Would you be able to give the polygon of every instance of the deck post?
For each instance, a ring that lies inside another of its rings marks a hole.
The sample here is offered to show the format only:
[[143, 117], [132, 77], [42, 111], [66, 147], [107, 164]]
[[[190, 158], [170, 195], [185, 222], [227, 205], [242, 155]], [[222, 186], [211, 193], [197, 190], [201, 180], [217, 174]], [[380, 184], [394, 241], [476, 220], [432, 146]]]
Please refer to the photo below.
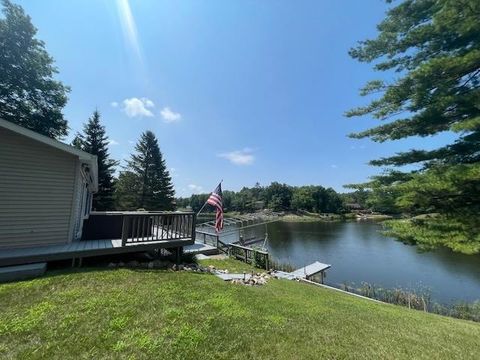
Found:
[[195, 242], [196, 236], [196, 222], [197, 214], [194, 213], [193, 215], [192, 222], [191, 227], [192, 225], [191, 232], [191, 236], [193, 241]]
[[122, 247], [126, 245], [128, 237], [129, 229], [129, 219], [128, 215], [123, 215], [122, 232]]
[[180, 265], [181, 261], [181, 259], [183, 252], [183, 247], [177, 247], [175, 252], [176, 254], [176, 264], [177, 266]]

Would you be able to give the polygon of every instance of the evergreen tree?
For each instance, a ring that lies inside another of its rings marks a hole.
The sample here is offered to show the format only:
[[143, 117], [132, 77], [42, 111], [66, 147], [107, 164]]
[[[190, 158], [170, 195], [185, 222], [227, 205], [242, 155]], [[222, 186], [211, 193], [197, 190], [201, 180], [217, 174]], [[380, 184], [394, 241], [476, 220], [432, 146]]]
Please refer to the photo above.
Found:
[[116, 189], [117, 193], [116, 195], [118, 208], [123, 209], [137, 209], [141, 208], [147, 210], [173, 210], [175, 207], [173, 185], [155, 135], [150, 131], [146, 131], [141, 137], [135, 148], [136, 153], [132, 155], [127, 164], [126, 170], [120, 175]]
[[4, 18], [0, 19], [0, 118], [14, 123], [53, 138], [60, 138], [67, 134], [67, 121], [63, 118], [62, 110], [67, 101], [68, 88], [53, 78], [57, 71], [53, 64], [53, 60], [45, 49], [44, 43], [36, 38], [37, 29], [32, 25], [30, 18], [20, 6], [13, 4], [7, 0], [2, 0]]
[[72, 145], [84, 151], [97, 156], [99, 185], [99, 189], [93, 198], [93, 209], [98, 211], [113, 210], [114, 206], [113, 192], [114, 190], [114, 178], [113, 176], [117, 162], [111, 159], [108, 150], [108, 146], [109, 142], [106, 134], [105, 127], [100, 124], [100, 113], [96, 109], [93, 114], [84, 126], [82, 134], [78, 133], [72, 142]]
[[[363, 62], [376, 62], [375, 69], [381, 71], [394, 71], [396, 78], [390, 82], [379, 80], [369, 81], [361, 91], [362, 95], [381, 94], [366, 106], [348, 111], [347, 116], [369, 115], [383, 121], [382, 125], [351, 135], [355, 138], [369, 138], [378, 142], [400, 139], [414, 136], [429, 137], [447, 131], [458, 134], [454, 142], [433, 150], [415, 149], [372, 161], [371, 165], [388, 167], [385, 174], [374, 177], [371, 182], [356, 187], [372, 190], [374, 202], [381, 202], [386, 197], [383, 206], [415, 215], [411, 220], [390, 223], [391, 234], [426, 247], [447, 246], [455, 250], [470, 253], [480, 252], [480, 104], [480, 2], [476, 0], [406, 0], [389, 10], [386, 17], [378, 26], [379, 34], [376, 39], [361, 42], [358, 47], [349, 51], [352, 57]], [[401, 166], [415, 164], [420, 169], [410, 172], [401, 169]]]

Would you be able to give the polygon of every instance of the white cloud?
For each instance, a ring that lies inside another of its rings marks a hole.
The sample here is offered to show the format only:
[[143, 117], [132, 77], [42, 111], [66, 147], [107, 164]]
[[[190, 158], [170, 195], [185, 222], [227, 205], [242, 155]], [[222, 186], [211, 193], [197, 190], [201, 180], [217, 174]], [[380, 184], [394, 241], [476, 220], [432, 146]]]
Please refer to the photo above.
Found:
[[204, 192], [203, 187], [195, 184], [189, 184], [188, 187], [191, 192], [195, 194], [196, 192], [196, 194]]
[[128, 117], [154, 117], [153, 112], [148, 108], [154, 108], [154, 102], [147, 98], [141, 98], [131, 97], [133, 98], [124, 99], [122, 103], [123, 104], [122, 111], [124, 111]]
[[161, 111], [160, 113], [162, 117], [166, 123], [170, 123], [177, 122], [181, 120], [181, 114], [173, 111], [168, 107], [164, 107]]
[[330, 165], [330, 167], [336, 169], [334, 168], [338, 168], [338, 165], [334, 164]]
[[119, 145], [119, 142], [115, 141], [114, 139], [110, 139], [108, 142], [109, 145]]
[[244, 148], [243, 150], [238, 150], [230, 152], [220, 154], [217, 156], [224, 158], [228, 160], [233, 164], [238, 165], [251, 165], [255, 161], [255, 157], [252, 153], [252, 150], [248, 148]]
[[128, 143], [131, 144], [135, 144], [135, 141], [131, 140], [129, 140]]
[[173, 168], [170, 168], [169, 172], [171, 176], [175, 178], [178, 177], [179, 177], [179, 175], [177, 171], [177, 169], [172, 167]]
[[110, 105], [115, 108], [118, 107], [119, 103], [118, 105], [118, 102], [114, 101], [113, 102], [112, 101]]

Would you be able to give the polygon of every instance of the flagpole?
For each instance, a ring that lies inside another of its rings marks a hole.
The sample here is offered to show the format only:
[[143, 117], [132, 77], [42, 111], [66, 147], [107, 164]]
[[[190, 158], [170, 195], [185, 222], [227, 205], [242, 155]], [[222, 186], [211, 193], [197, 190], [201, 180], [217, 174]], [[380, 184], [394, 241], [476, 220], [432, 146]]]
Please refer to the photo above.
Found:
[[[198, 216], [203, 210], [207, 204], [208, 199], [208, 197], [206, 202], [205, 200], [205, 202], [201, 208], [198, 212], [196, 216], [198, 217]], [[210, 195], [216, 188], [216, 187], [208, 194]], [[223, 179], [222, 179], [219, 184], [220, 185], [223, 181]]]

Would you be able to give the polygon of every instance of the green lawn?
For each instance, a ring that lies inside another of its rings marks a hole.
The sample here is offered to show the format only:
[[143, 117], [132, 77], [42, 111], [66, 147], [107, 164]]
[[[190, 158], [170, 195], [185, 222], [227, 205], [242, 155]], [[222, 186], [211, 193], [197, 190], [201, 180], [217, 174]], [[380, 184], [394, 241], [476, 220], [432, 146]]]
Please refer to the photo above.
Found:
[[[86, 359], [148, 358], [157, 359], [294, 359], [345, 358], [365, 359], [380, 358], [423, 358], [428, 359], [477, 358], [480, 353], [480, 324], [420, 312], [390, 305], [384, 305], [313, 286], [286, 280], [272, 280], [264, 287], [248, 287], [226, 283], [212, 275], [180, 272], [116, 269], [51, 273], [41, 279], [0, 285], [0, 358], [51, 359], [81, 358]], [[209, 261], [220, 268], [234, 267], [242, 271], [244, 266], [232, 261]]]

